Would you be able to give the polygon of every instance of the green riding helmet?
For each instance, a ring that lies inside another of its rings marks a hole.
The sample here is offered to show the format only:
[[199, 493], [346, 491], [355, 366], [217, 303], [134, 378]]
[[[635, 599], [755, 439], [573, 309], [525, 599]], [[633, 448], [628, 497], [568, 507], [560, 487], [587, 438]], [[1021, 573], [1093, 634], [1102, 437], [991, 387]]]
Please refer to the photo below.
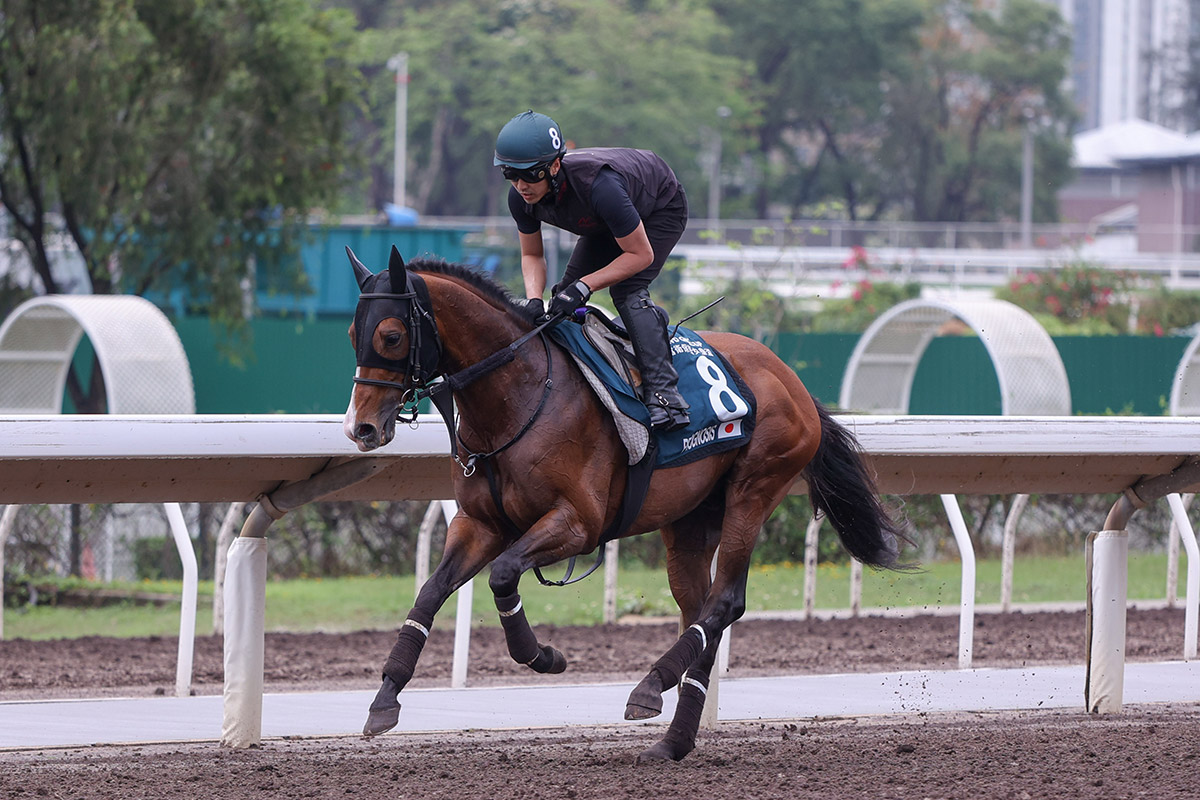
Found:
[[507, 166], [519, 169], [527, 169], [536, 165], [548, 163], [565, 153], [564, 141], [558, 125], [548, 116], [530, 110], [514, 116], [499, 132], [496, 142], [493, 166]]

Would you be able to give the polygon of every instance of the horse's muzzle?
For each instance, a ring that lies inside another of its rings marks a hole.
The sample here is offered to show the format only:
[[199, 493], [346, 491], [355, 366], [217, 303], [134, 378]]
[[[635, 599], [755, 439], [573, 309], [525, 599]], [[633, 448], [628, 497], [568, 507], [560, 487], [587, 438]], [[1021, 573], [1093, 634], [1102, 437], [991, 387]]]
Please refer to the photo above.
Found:
[[360, 451], [367, 452], [378, 448], [388, 443], [392, 439], [393, 431], [386, 428], [382, 429], [370, 422], [361, 422], [354, 427], [351, 437]]

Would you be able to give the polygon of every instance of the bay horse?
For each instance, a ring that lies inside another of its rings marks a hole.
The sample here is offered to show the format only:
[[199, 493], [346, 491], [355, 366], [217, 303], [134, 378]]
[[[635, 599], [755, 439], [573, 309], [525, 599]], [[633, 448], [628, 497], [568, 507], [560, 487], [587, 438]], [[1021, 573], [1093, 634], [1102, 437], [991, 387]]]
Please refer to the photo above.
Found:
[[[453, 592], [490, 564], [489, 582], [512, 658], [540, 673], [559, 673], [567, 667], [564, 654], [538, 641], [523, 611], [517, 585], [524, 572], [595, 550], [619, 512], [629, 470], [627, 454], [614, 423], [569, 355], [546, 338], [537, 321], [506, 289], [466, 266], [419, 258], [407, 266], [394, 246], [386, 269], [374, 275], [346, 248], [361, 292], [350, 334], [358, 362], [343, 431], [364, 453], [390, 443], [398, 421], [441, 375], [458, 409], [456, 432], [452, 412], [447, 415], [455, 458], [454, 493], [460, 510], [449, 525], [442, 559], [420, 591], [385, 662], [381, 686], [368, 711], [363, 735], [372, 736], [393, 728], [399, 720], [399, 693], [410, 679], [436, 613]], [[693, 749], [721, 633], [744, 613], [750, 557], [761, 527], [798, 478], [806, 480], [812, 505], [830, 521], [850, 554], [870, 566], [897, 569], [901, 530], [883, 508], [853, 435], [811, 397], [795, 373], [762, 343], [733, 333], [704, 332], [701, 337], [734, 367], [757, 400], [757, 422], [748, 443], [683, 466], [655, 470], [643, 506], [623, 536], [660, 530], [666, 549], [669, 585], [686, 629], [630, 693], [624, 718], [645, 719], [662, 713], [662, 692], [680, 686], [675, 715], [664, 737], [638, 757], [638, 761], [680, 760]], [[718, 551], [714, 578], [709, 570]]]

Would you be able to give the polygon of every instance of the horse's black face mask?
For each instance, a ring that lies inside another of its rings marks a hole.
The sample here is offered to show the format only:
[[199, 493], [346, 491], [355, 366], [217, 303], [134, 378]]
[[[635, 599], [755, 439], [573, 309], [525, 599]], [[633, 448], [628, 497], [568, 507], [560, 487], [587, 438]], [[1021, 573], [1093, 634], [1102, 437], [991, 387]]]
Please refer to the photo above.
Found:
[[[356, 377], [353, 382], [401, 389], [407, 394], [424, 386], [438, 374], [441, 346], [427, 288], [421, 276], [407, 272], [398, 250], [393, 245], [387, 270], [376, 274], [371, 273], [347, 246], [347, 253], [361, 291], [355, 314], [355, 338], [356, 362], [359, 368], [374, 368], [405, 374], [404, 383]], [[373, 343], [374, 332], [382, 320], [395, 317], [404, 323], [409, 339], [409, 349], [405, 358], [395, 359], [384, 357], [375, 350]]]

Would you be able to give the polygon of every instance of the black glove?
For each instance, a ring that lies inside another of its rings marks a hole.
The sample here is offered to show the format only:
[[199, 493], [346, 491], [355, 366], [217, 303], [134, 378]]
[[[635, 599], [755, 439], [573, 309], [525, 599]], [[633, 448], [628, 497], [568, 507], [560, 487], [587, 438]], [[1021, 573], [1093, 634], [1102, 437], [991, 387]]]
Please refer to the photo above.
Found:
[[590, 288], [581, 280], [577, 280], [554, 294], [548, 308], [548, 316], [553, 317], [559, 315], [572, 316], [577, 308], [584, 306], [592, 293]]
[[524, 300], [523, 304], [529, 313], [535, 317], [540, 317], [545, 315], [545, 306], [541, 296]]

